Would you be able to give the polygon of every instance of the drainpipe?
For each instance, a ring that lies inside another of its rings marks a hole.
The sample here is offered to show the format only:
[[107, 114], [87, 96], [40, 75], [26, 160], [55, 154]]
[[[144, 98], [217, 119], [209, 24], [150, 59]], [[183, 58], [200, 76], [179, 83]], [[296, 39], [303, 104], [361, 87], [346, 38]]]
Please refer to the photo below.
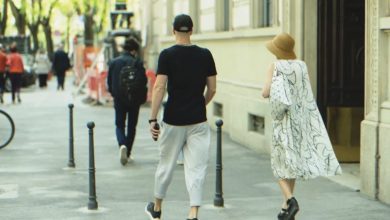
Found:
[[379, 167], [380, 169], [379, 164], [380, 158], [381, 158], [379, 150], [379, 122], [376, 127], [376, 145], [375, 162], [375, 199], [378, 200], [379, 200]]

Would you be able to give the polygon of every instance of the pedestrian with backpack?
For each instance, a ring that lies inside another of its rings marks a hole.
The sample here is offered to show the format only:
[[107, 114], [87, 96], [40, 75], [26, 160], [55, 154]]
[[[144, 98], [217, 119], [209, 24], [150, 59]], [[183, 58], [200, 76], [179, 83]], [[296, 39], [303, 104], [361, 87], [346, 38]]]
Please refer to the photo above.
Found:
[[[140, 107], [141, 104], [145, 103], [147, 92], [147, 80], [143, 63], [137, 56], [139, 48], [139, 43], [135, 38], [131, 37], [126, 39], [123, 47], [124, 51], [122, 55], [112, 60], [109, 64], [108, 76], [107, 79], [108, 89], [114, 99], [116, 133], [116, 135], [119, 147], [120, 162], [123, 166], [132, 161], [132, 148], [136, 133], [136, 129]], [[126, 123], [127, 118], [127, 132], [125, 131]]]
[[[162, 51], [159, 57], [156, 80], [153, 91], [150, 120], [149, 120], [152, 137], [159, 140], [160, 158], [159, 163], [155, 174], [154, 201], [146, 204], [145, 211], [151, 220], [160, 220], [162, 213], [162, 202], [166, 195], [168, 187], [172, 179], [179, 153], [183, 150], [184, 158], [184, 166], [186, 185], [190, 200], [190, 209], [187, 218], [189, 220], [198, 220], [198, 210], [201, 205], [203, 185], [207, 170], [209, 156], [210, 138], [210, 130], [206, 115], [206, 106], [212, 99], [216, 91], [216, 69], [212, 54], [208, 49], [191, 44], [190, 37], [192, 33], [193, 22], [190, 16], [182, 14], [175, 17], [173, 27], [173, 33], [176, 39], [176, 44]], [[163, 99], [167, 84], [168, 97], [161, 126], [161, 134], [159, 138], [160, 130], [157, 125], [157, 115]]]

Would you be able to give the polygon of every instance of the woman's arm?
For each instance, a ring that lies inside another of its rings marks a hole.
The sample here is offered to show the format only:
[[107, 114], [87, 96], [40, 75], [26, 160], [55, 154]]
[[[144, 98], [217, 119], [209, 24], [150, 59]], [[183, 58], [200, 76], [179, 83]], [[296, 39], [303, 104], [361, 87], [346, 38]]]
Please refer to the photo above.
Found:
[[274, 68], [274, 63], [272, 63], [269, 67], [266, 74], [264, 87], [263, 90], [262, 95], [264, 98], [268, 98], [270, 94], [270, 88], [272, 81], [273, 74]]

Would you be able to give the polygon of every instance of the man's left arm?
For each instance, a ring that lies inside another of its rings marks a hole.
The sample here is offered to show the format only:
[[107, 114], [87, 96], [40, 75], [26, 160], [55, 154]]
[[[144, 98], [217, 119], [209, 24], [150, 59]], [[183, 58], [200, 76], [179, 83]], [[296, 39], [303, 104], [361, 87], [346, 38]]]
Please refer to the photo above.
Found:
[[112, 76], [113, 66], [112, 62], [110, 62], [108, 63], [109, 69], [108, 67], [107, 82], [107, 87], [110, 94], [112, 95]]
[[211, 101], [214, 96], [216, 92], [216, 75], [212, 75], [212, 76], [207, 77], [206, 89], [205, 98], [205, 103], [206, 105]]

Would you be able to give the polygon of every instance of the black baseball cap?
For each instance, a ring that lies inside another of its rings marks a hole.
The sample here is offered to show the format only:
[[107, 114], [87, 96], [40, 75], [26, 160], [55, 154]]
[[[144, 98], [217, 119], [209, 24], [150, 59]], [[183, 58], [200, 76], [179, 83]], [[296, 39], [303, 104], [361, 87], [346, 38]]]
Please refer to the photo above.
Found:
[[190, 16], [185, 14], [179, 14], [181, 15], [177, 15], [174, 20], [173, 25], [174, 30], [180, 32], [188, 32], [192, 31], [193, 25], [193, 24], [192, 20]]

